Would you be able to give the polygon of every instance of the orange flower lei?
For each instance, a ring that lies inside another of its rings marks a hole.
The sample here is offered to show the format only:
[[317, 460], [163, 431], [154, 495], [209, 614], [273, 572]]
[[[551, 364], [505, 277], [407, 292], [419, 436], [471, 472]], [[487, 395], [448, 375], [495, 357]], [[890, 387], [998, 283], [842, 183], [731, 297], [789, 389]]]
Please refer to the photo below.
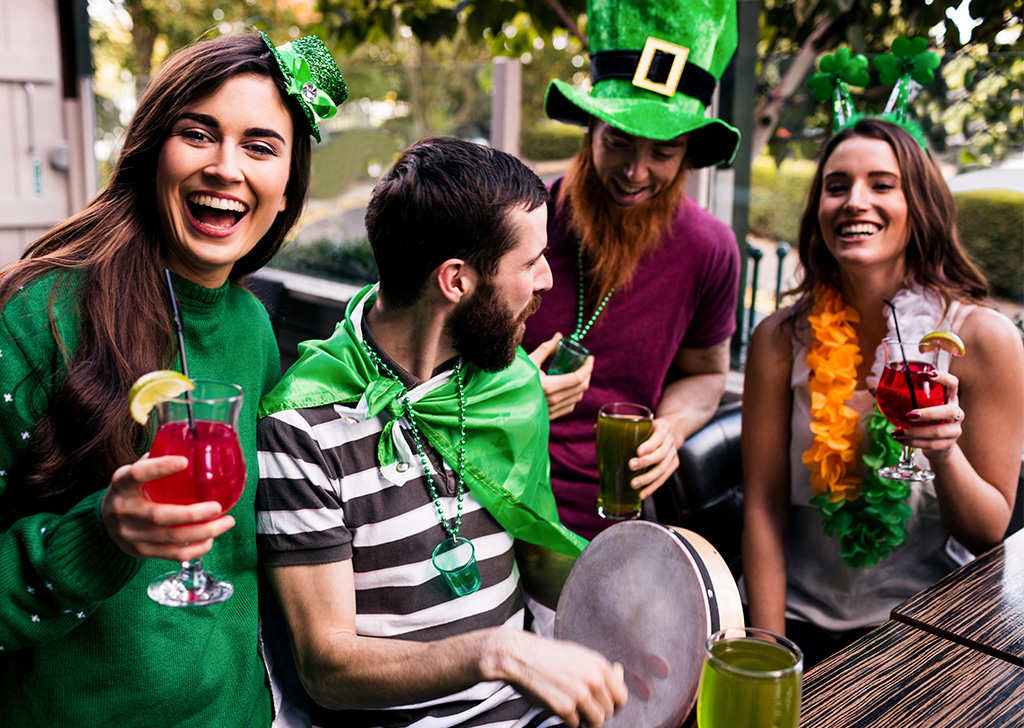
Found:
[[862, 436], [857, 427], [860, 417], [856, 411], [845, 404], [856, 388], [857, 367], [862, 360], [856, 333], [852, 325], [860, 321], [859, 312], [844, 302], [840, 291], [823, 286], [817, 293], [813, 312], [808, 318], [812, 334], [807, 357], [810, 374], [809, 389], [811, 397], [810, 413], [814, 421], [809, 425], [815, 440], [801, 458], [811, 471], [810, 482], [816, 495], [828, 494], [829, 501], [833, 503], [843, 500], [853, 501], [860, 497], [862, 478], [852, 475], [857, 465], [856, 453]]
[[[879, 478], [876, 470], [897, 460], [900, 447], [890, 436], [892, 427], [876, 408], [864, 420], [869, 443], [861, 459], [856, 456], [862, 439], [858, 424], [860, 418], [857, 411], [845, 404], [855, 391], [857, 366], [863, 361], [853, 324], [860, 322], [859, 312], [844, 303], [841, 292], [822, 286], [817, 292], [814, 308], [808, 319], [811, 331], [807, 357], [812, 421], [809, 426], [815, 440], [801, 458], [810, 470], [810, 483], [816, 495], [809, 501], [820, 509], [825, 533], [838, 539], [839, 554], [849, 567], [872, 567], [907, 540], [906, 525], [913, 512], [905, 502], [910, 492], [909, 484]], [[865, 479], [852, 475], [859, 459], [865, 466]]]

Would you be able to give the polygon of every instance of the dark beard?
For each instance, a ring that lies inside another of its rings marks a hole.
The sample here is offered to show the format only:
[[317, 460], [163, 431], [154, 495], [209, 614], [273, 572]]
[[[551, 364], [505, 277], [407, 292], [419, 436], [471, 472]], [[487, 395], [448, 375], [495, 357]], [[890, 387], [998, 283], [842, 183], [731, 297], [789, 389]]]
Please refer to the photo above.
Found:
[[468, 361], [486, 371], [495, 372], [505, 369], [514, 361], [518, 347], [522, 339], [520, 324], [540, 306], [541, 294], [536, 294], [527, 309], [518, 315], [497, 298], [496, 290], [489, 280], [482, 279], [475, 293], [458, 304], [447, 320], [446, 327], [456, 350]]

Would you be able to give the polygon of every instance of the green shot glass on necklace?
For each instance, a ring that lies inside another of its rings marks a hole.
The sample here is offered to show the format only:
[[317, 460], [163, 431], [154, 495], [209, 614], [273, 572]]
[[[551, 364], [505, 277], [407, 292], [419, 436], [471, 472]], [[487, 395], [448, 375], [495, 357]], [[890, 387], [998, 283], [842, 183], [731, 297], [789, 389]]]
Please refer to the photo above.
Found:
[[590, 319], [584, 325], [584, 283], [582, 249], [582, 243], [578, 239], [578, 306], [576, 327], [574, 332], [567, 337], [560, 339], [553, 354], [552, 362], [546, 371], [547, 375], [557, 375], [569, 373], [578, 370], [584, 363], [591, 352], [582, 343], [582, 339], [596, 321], [614, 292], [614, 288], [606, 294], [596, 308]]
[[470, 541], [461, 537], [455, 536], [450, 539], [446, 539], [436, 547], [432, 555], [432, 563], [437, 570], [444, 578], [447, 585], [456, 596], [463, 596], [477, 591], [481, 584], [481, 579], [475, 556], [475, 548]]
[[[453, 370], [452, 377], [455, 383], [459, 405], [460, 438], [457, 450], [459, 458], [455, 468], [457, 478], [456, 501], [456, 514], [453, 525], [446, 520], [439, 496], [434, 485], [435, 474], [425, 453], [420, 430], [407, 393], [401, 395], [401, 403], [408, 418], [415, 447], [423, 468], [428, 489], [441, 526], [448, 536], [432, 551], [431, 562], [455, 597], [459, 597], [474, 593], [480, 588], [482, 582], [475, 556], [475, 548], [469, 540], [458, 535], [462, 525], [463, 497], [467, 489], [464, 481], [466, 430], [466, 400], [462, 382], [462, 366], [458, 363]], [[379, 374], [398, 380], [396, 376], [384, 361], [363, 341], [363, 348], [376, 367]]]

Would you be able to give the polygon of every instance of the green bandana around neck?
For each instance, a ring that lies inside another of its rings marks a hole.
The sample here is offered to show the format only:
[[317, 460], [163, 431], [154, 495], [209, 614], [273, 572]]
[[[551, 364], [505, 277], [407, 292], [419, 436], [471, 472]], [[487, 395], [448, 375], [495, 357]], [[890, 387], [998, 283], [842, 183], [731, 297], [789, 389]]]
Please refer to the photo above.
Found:
[[[487, 372], [469, 363], [464, 367], [467, 435], [464, 478], [467, 486], [489, 512], [513, 537], [576, 557], [589, 542], [561, 525], [550, 484], [548, 446], [548, 416], [537, 369], [520, 348], [511, 366], [499, 372]], [[348, 305], [345, 316], [329, 339], [304, 341], [299, 347], [300, 357], [270, 393], [260, 402], [260, 418], [283, 410], [362, 401], [364, 395], [369, 418], [387, 409], [390, 419], [382, 433], [377, 453], [382, 470], [397, 460], [392, 433], [394, 422], [405, 414], [400, 401], [406, 389], [399, 381], [380, 374], [361, 344], [362, 336], [353, 320], [361, 318], [362, 307], [371, 306], [376, 299], [376, 286], [368, 286], [358, 293]], [[453, 469], [458, 462], [459, 410], [455, 381], [450, 378], [410, 404], [423, 435]]]

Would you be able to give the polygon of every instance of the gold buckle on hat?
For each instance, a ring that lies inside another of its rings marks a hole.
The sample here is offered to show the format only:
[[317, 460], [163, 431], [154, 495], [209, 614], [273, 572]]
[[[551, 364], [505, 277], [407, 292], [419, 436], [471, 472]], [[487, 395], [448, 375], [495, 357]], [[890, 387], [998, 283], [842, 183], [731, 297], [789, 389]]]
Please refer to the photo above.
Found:
[[[637, 86], [670, 97], [675, 94], [677, 87], [689, 53], [689, 49], [654, 37], [648, 36], [631, 83]], [[672, 64], [667, 78], [663, 84], [652, 81], [647, 77], [656, 52], [658, 50], [673, 56]]]

